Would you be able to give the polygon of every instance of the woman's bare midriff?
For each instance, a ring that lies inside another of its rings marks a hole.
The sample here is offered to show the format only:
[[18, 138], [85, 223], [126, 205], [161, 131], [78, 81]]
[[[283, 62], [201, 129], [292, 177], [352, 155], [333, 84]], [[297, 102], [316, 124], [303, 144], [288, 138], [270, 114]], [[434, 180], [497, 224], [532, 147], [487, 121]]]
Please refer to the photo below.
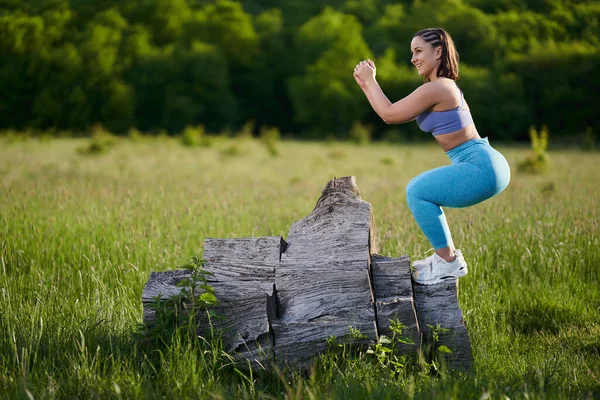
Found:
[[455, 132], [435, 136], [435, 138], [445, 152], [446, 152], [470, 140], [480, 138], [480, 137], [474, 124], [472, 124]]

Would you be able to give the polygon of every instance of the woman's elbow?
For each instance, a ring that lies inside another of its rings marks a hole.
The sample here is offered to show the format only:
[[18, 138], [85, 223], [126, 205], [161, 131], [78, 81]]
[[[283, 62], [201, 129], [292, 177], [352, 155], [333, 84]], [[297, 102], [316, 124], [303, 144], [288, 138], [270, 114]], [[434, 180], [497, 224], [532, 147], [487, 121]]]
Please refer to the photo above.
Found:
[[391, 124], [395, 123], [391, 115], [388, 114], [390, 113], [385, 113], [385, 112], [380, 115], [380, 116], [383, 121], [387, 124]]
[[382, 120], [387, 124], [396, 124], [403, 123], [398, 121], [397, 120], [396, 118], [392, 118], [388, 116], [382, 116]]
[[387, 112], [383, 112], [381, 116], [382, 120], [387, 124], [400, 124], [404, 122], [401, 117], [402, 116], [394, 115], [391, 113]]
[[383, 115], [382, 117], [383, 121], [387, 124], [403, 124], [412, 121], [412, 119], [403, 118], [402, 116], [394, 115]]

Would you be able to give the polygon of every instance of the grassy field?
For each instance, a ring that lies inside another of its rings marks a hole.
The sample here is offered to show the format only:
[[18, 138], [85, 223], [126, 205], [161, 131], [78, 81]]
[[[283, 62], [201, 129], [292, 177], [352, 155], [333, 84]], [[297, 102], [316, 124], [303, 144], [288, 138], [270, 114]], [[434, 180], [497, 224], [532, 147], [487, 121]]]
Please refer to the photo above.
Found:
[[462, 248], [471, 270], [461, 281], [460, 301], [473, 345], [476, 369], [474, 374], [445, 374], [434, 377], [410, 362], [400, 374], [387, 373], [364, 355], [353, 361], [319, 361], [309, 376], [252, 375], [227, 365], [226, 357], [216, 349], [175, 338], [165, 346], [155, 349], [136, 339], [142, 317], [141, 293], [150, 273], [174, 268], [202, 254], [204, 239], [278, 235], [286, 236], [291, 224], [310, 213], [325, 183], [334, 176], [355, 175], [363, 199], [373, 204], [380, 255], [421, 257], [430, 247], [407, 209], [404, 192], [409, 180], [422, 171], [449, 163], [441, 148], [433, 145], [372, 145], [360, 147], [349, 144], [281, 142], [278, 157], [272, 157], [259, 142], [219, 143], [207, 148], [185, 148], [175, 141], [123, 141], [105, 154], [85, 155], [76, 150], [88, 142], [72, 139], [10, 143], [0, 140], [0, 398], [14, 399], [65, 398], [285, 398], [289, 399], [354, 398], [598, 398], [600, 389], [600, 153], [552, 150], [549, 173], [542, 175], [518, 174], [516, 166], [527, 154], [526, 148], [496, 146], [505, 154], [513, 170], [511, 185], [501, 195], [471, 208], [446, 210], [456, 246]]

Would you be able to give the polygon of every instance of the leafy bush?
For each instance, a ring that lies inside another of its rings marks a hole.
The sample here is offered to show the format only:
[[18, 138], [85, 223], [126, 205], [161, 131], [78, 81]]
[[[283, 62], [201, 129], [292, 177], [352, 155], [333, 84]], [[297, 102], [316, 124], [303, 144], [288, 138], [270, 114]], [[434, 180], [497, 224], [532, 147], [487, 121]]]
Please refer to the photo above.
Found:
[[204, 126], [200, 125], [196, 127], [188, 125], [185, 128], [182, 133], [181, 140], [182, 145], [186, 147], [195, 147], [200, 146], [204, 135]]
[[105, 153], [107, 152], [115, 146], [117, 142], [118, 138], [104, 128], [101, 124], [95, 124], [91, 129], [91, 138], [87, 145], [78, 148], [77, 150], [80, 154], [89, 155], [93, 155]]
[[134, 127], [133, 127], [129, 129], [128, 134], [127, 134], [129, 139], [133, 141], [141, 141], [143, 138], [143, 136], [139, 130]]
[[549, 157], [546, 151], [548, 146], [548, 142], [549, 134], [547, 126], [543, 126], [539, 134], [533, 126], [529, 129], [529, 138], [530, 136], [532, 150], [526, 158], [518, 166], [518, 170], [522, 172], [538, 174], [537, 173], [544, 173], [547, 170], [549, 162]]
[[239, 131], [235, 132], [234, 137], [240, 139], [252, 139], [255, 126], [255, 122], [252, 120], [248, 120], [240, 129]]
[[26, 141], [30, 138], [30, 134], [29, 131], [21, 132], [11, 129], [7, 129], [0, 132], [0, 137], [2, 137], [5, 141], [5, 142], [10, 144], [13, 143], [25, 142]]
[[261, 142], [267, 150], [269, 154], [275, 157], [279, 155], [279, 151], [277, 145], [281, 139], [280, 130], [276, 127], [270, 127], [262, 126], [260, 132], [260, 140]]

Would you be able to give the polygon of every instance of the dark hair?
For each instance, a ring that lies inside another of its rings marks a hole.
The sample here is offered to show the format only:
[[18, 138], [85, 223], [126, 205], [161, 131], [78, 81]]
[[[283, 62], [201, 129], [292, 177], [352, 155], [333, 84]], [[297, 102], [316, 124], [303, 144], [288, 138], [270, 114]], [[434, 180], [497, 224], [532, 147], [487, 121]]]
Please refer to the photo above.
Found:
[[[420, 37], [435, 48], [435, 47], [442, 46], [442, 53], [441, 62], [437, 72], [438, 77], [442, 76], [456, 81], [459, 77], [459, 56], [450, 34], [440, 27], [424, 29], [416, 33], [414, 37]], [[429, 82], [429, 77], [425, 77], [425, 82]]]

